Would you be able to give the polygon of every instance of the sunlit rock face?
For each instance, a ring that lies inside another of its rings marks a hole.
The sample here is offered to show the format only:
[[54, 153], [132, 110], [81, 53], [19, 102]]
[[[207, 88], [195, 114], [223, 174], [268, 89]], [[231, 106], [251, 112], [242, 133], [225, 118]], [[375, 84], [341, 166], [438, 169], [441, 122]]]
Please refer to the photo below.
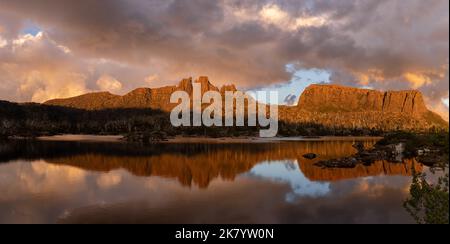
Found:
[[332, 85], [312, 85], [305, 90], [300, 99], [298, 106], [300, 108], [312, 112], [375, 112], [400, 113], [418, 118], [428, 111], [425, 105], [422, 95], [419, 91], [392, 91], [382, 92], [374, 90], [361, 89]]
[[392, 91], [382, 92], [373, 90], [353, 88], [333, 85], [312, 85], [306, 89], [300, 98], [298, 106], [294, 107], [280, 107], [280, 120], [292, 123], [316, 123], [330, 128], [369, 129], [375, 129], [383, 131], [402, 130], [411, 130], [415, 131], [426, 130], [433, 128], [448, 128], [448, 124], [438, 115], [428, 110], [424, 102], [422, 94], [418, 91]]
[[[220, 91], [220, 89], [211, 84], [208, 77], [199, 77], [199, 79], [193, 82], [192, 78], [184, 79], [177, 85], [151, 89], [149, 88], [138, 88], [123, 96], [114, 95], [106, 92], [88, 94], [76, 97], [64, 99], [56, 99], [45, 102], [45, 104], [90, 110], [95, 110], [125, 108], [148, 108], [157, 109], [168, 112], [172, 110], [177, 105], [170, 103], [171, 94], [177, 91], [184, 91], [191, 95], [193, 94], [193, 86], [194, 82], [201, 85], [201, 95], [209, 91]], [[221, 90], [228, 90], [233, 87], [226, 86]]]
[[[296, 124], [316, 124], [331, 128], [368, 129], [375, 129], [383, 131], [400, 130], [427, 130], [433, 128], [448, 128], [448, 124], [438, 115], [428, 110], [424, 102], [422, 94], [418, 91], [389, 91], [385, 92], [332, 85], [311, 85], [301, 95], [298, 106], [280, 106], [279, 116], [281, 121]], [[201, 95], [209, 91], [217, 91], [223, 94], [227, 91], [238, 91], [234, 85], [226, 85], [219, 89], [212, 84], [208, 77], [203, 76], [194, 81], [190, 78], [182, 80], [178, 85], [152, 89], [148, 88], [139, 88], [123, 96], [114, 95], [106, 92], [88, 94], [72, 98], [51, 100], [44, 104], [91, 110], [126, 108], [150, 108], [170, 112], [177, 104], [170, 104], [170, 96], [177, 91], [184, 91], [192, 96], [194, 83], [201, 84]]]

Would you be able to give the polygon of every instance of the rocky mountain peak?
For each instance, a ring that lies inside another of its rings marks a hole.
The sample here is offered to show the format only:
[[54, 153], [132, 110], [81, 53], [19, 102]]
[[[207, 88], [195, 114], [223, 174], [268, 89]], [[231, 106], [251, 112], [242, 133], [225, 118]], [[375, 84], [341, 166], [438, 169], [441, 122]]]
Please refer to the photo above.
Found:
[[196, 82], [201, 84], [201, 94], [203, 94], [209, 91], [219, 91], [219, 89], [213, 85], [212, 85], [207, 76], [200, 76]]
[[177, 90], [185, 91], [190, 94], [192, 94], [193, 90], [192, 77], [188, 78], [181, 80], [177, 87]]
[[234, 92], [238, 91], [235, 85], [233, 84], [229, 85], [225, 85], [221, 87], [220, 92], [223, 94], [228, 91]]
[[[293, 107], [287, 106], [280, 106], [280, 120], [290, 123], [297, 123], [306, 124], [313, 123], [332, 128], [373, 128], [385, 131], [402, 129], [407, 130], [417, 130], [433, 128], [448, 128], [448, 124], [438, 115], [428, 110], [424, 102], [422, 94], [418, 91], [379, 91], [367, 89], [361, 89], [336, 85], [310, 85], [301, 95], [298, 106]], [[192, 94], [193, 88], [193, 78], [182, 79], [178, 85], [152, 89], [148, 88], [139, 88], [123, 96], [114, 95], [108, 92], [92, 93], [72, 98], [51, 100], [44, 104], [90, 110], [114, 109], [119, 108], [150, 108], [170, 112], [177, 104], [170, 104], [171, 93], [182, 90]], [[204, 76], [195, 81], [202, 85], [202, 95], [208, 91], [220, 91], [210, 81], [208, 77]], [[238, 91], [234, 85], [227, 85], [220, 88], [221, 93], [228, 91]]]
[[336, 85], [310, 85], [301, 96], [299, 102], [298, 107], [305, 110], [313, 112], [368, 112], [370, 111], [403, 113], [412, 116], [419, 116], [428, 111], [425, 105], [422, 94], [418, 91], [413, 90], [405, 91], [388, 91], [384, 92], [367, 89], [361, 89]]
[[143, 96], [151, 94], [151, 89], [149, 88], [138, 88], [132, 91], [125, 95], [128, 96]]

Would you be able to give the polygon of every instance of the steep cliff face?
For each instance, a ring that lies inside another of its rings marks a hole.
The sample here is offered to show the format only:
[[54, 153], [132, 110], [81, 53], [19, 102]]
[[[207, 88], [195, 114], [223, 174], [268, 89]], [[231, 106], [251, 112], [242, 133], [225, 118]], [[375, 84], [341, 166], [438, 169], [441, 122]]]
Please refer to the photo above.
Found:
[[225, 94], [227, 92], [234, 92], [238, 91], [236, 87], [234, 86], [236, 85], [226, 85], [222, 87], [220, 91], [221, 94]]
[[[184, 79], [176, 86], [170, 86], [159, 88], [149, 89], [151, 88], [139, 88], [123, 96], [114, 95], [106, 92], [85, 94], [81, 96], [71, 98], [50, 100], [43, 104], [50, 105], [61, 106], [81, 109], [92, 110], [112, 109], [121, 108], [148, 108], [157, 109], [165, 111], [169, 111], [177, 104], [171, 104], [170, 101], [171, 94], [176, 91], [184, 91], [191, 95], [193, 92], [193, 84], [192, 77], [188, 79]], [[209, 91], [219, 91], [219, 89], [210, 83], [208, 77], [200, 77], [195, 83], [201, 84], [201, 93], [203, 94]]]
[[201, 93], [202, 95], [207, 92], [210, 91], [217, 91], [218, 93], [219, 89], [218, 88], [211, 84], [208, 77], [202, 76], [203, 77], [199, 77], [199, 78], [196, 82], [200, 84], [201, 84]]
[[434, 127], [439, 128], [448, 128], [448, 123], [438, 115], [428, 110], [424, 102], [422, 94], [418, 91], [392, 91], [382, 92], [373, 90], [353, 88], [333, 85], [311, 85], [302, 94], [297, 107], [282, 107], [280, 114], [281, 120], [292, 123], [311, 123], [323, 125], [327, 127], [358, 129], [364, 128], [371, 129], [376, 129], [385, 131], [396, 130], [426, 130]]
[[[279, 106], [279, 116], [281, 121], [294, 124], [316, 124], [331, 128], [366, 129], [376, 129], [384, 131], [397, 130], [426, 130], [434, 127], [441, 128], [448, 128], [448, 123], [438, 115], [428, 110], [424, 102], [422, 94], [418, 91], [389, 91], [385, 92], [332, 85], [310, 85], [301, 96], [298, 106], [291, 107], [285, 106]], [[123, 96], [114, 95], [106, 92], [88, 94], [72, 98], [51, 100], [44, 104], [82, 109], [95, 110], [121, 108], [150, 108], [170, 112], [177, 104], [170, 104], [171, 94], [176, 91], [185, 91], [189, 94], [193, 95], [193, 79], [183, 79], [177, 86], [171, 86], [153, 89], [147, 88], [139, 88]], [[201, 77], [194, 82], [201, 84], [201, 90], [202, 94], [208, 91], [219, 91], [223, 94], [227, 91], [238, 91], [234, 85], [224, 86], [220, 89], [211, 84], [208, 77]]]
[[408, 115], [417, 117], [422, 115], [428, 111], [423, 100], [422, 94], [417, 91], [392, 91], [382, 92], [373, 90], [361, 89], [332, 85], [312, 85], [305, 90], [300, 99], [298, 107], [305, 110], [313, 112], [375, 112], [398, 113], [403, 113]]

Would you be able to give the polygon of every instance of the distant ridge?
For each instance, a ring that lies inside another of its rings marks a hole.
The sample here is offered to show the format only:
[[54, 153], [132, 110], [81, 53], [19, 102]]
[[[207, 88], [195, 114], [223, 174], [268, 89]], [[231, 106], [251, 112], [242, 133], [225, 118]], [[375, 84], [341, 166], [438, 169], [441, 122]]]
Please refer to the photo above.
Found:
[[[157, 109], [168, 112], [177, 104], [170, 104], [170, 97], [173, 92], [178, 91], [185, 91], [191, 95], [193, 91], [193, 79], [191, 78], [181, 80], [177, 86], [169, 86], [158, 88], [138, 88], [123, 96], [115, 95], [108, 92], [102, 92], [90, 93], [70, 98], [62, 99], [56, 99], [50, 100], [44, 103], [46, 105], [50, 105], [67, 107], [80, 109], [91, 110], [115, 109], [122, 108], [148, 108]], [[226, 85], [220, 88], [220, 89], [212, 84], [207, 77], [203, 76], [194, 82], [201, 84], [203, 94], [209, 91], [218, 91], [223, 93], [226, 91], [238, 91], [234, 85]]]
[[[152, 89], [150, 88], [138, 88], [123, 96], [115, 95], [105, 92], [95, 93], [91, 93], [75, 97], [64, 99], [56, 99], [45, 102], [44, 104], [49, 105], [61, 106], [80, 109], [91, 110], [113, 109], [122, 108], [146, 108], [159, 109], [165, 111], [169, 111], [175, 106], [170, 103], [170, 97], [173, 92], [178, 91], [185, 91], [192, 94], [193, 88], [193, 84], [192, 77], [188, 79], [184, 79], [176, 86], [170, 86]], [[210, 83], [207, 77], [201, 77], [196, 82], [201, 83], [202, 85], [203, 93], [207, 90], [219, 90]]]
[[439, 129], [445, 128], [448, 129], [448, 123], [437, 114], [429, 110], [425, 105], [422, 93], [416, 90], [398, 91], [388, 91], [384, 92], [367, 89], [361, 89], [336, 85], [311, 85], [305, 89], [296, 107], [283, 107], [280, 113], [281, 120], [287, 121], [293, 123], [317, 123], [329, 128], [359, 128], [374, 129], [384, 131], [401, 130], [420, 131], [434, 128]]
[[400, 91], [389, 91], [383, 92], [374, 90], [353, 88], [336, 85], [310, 85], [303, 93], [299, 102], [298, 107], [313, 112], [368, 112], [370, 111], [404, 113], [413, 116], [420, 116], [429, 111], [424, 102], [422, 94], [418, 91], [414, 90]]
[[[326, 127], [378, 129], [383, 131], [398, 130], [426, 130], [434, 128], [448, 128], [448, 123], [438, 115], [426, 108], [421, 92], [415, 90], [403, 91], [388, 91], [384, 92], [373, 90], [348, 87], [336, 85], [312, 85], [307, 87], [301, 96], [297, 107], [281, 106], [279, 115], [281, 120], [288, 123], [310, 123], [319, 124]], [[125, 108], [151, 108], [168, 112], [177, 104], [170, 104], [170, 97], [173, 92], [182, 90], [192, 94], [193, 88], [193, 82], [192, 78], [181, 80], [178, 85], [152, 89], [148, 88], [139, 88], [123, 96], [114, 95], [107, 92], [92, 93], [65, 99], [56, 99], [45, 102], [46, 105], [50, 105], [89, 110], [95, 110]], [[202, 93], [209, 91], [237, 91], [236, 86], [228, 85], [219, 89], [213, 85], [207, 77], [203, 76], [194, 82], [202, 84]]]

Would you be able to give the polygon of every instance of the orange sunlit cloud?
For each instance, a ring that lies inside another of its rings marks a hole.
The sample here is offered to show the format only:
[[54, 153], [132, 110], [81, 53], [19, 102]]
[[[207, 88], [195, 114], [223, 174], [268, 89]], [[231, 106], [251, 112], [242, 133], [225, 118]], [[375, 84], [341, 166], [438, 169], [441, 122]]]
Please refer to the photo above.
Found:
[[235, 0], [194, 0], [190, 1], [176, 0], [130, 1], [120, 0], [101, 1], [83, 0], [78, 1], [60, 0], [0, 0], [0, 100], [41, 102], [52, 98], [73, 96], [92, 91], [107, 90], [114, 93], [121, 93], [143, 86], [157, 87], [172, 84], [185, 77], [207, 75], [218, 85], [233, 83], [243, 89], [249, 89], [289, 83], [295, 75], [286, 68], [289, 64], [299, 70], [306, 69], [326, 70], [331, 75], [330, 82], [359, 87], [370, 87], [383, 90], [417, 89], [423, 92], [429, 107], [443, 115], [448, 114], [448, 107], [441, 101], [448, 97], [449, 2], [441, 0], [388, 0], [384, 1], [368, 0], [357, 1], [349, 0], [338, 1], [258, 0], [241, 1]]

